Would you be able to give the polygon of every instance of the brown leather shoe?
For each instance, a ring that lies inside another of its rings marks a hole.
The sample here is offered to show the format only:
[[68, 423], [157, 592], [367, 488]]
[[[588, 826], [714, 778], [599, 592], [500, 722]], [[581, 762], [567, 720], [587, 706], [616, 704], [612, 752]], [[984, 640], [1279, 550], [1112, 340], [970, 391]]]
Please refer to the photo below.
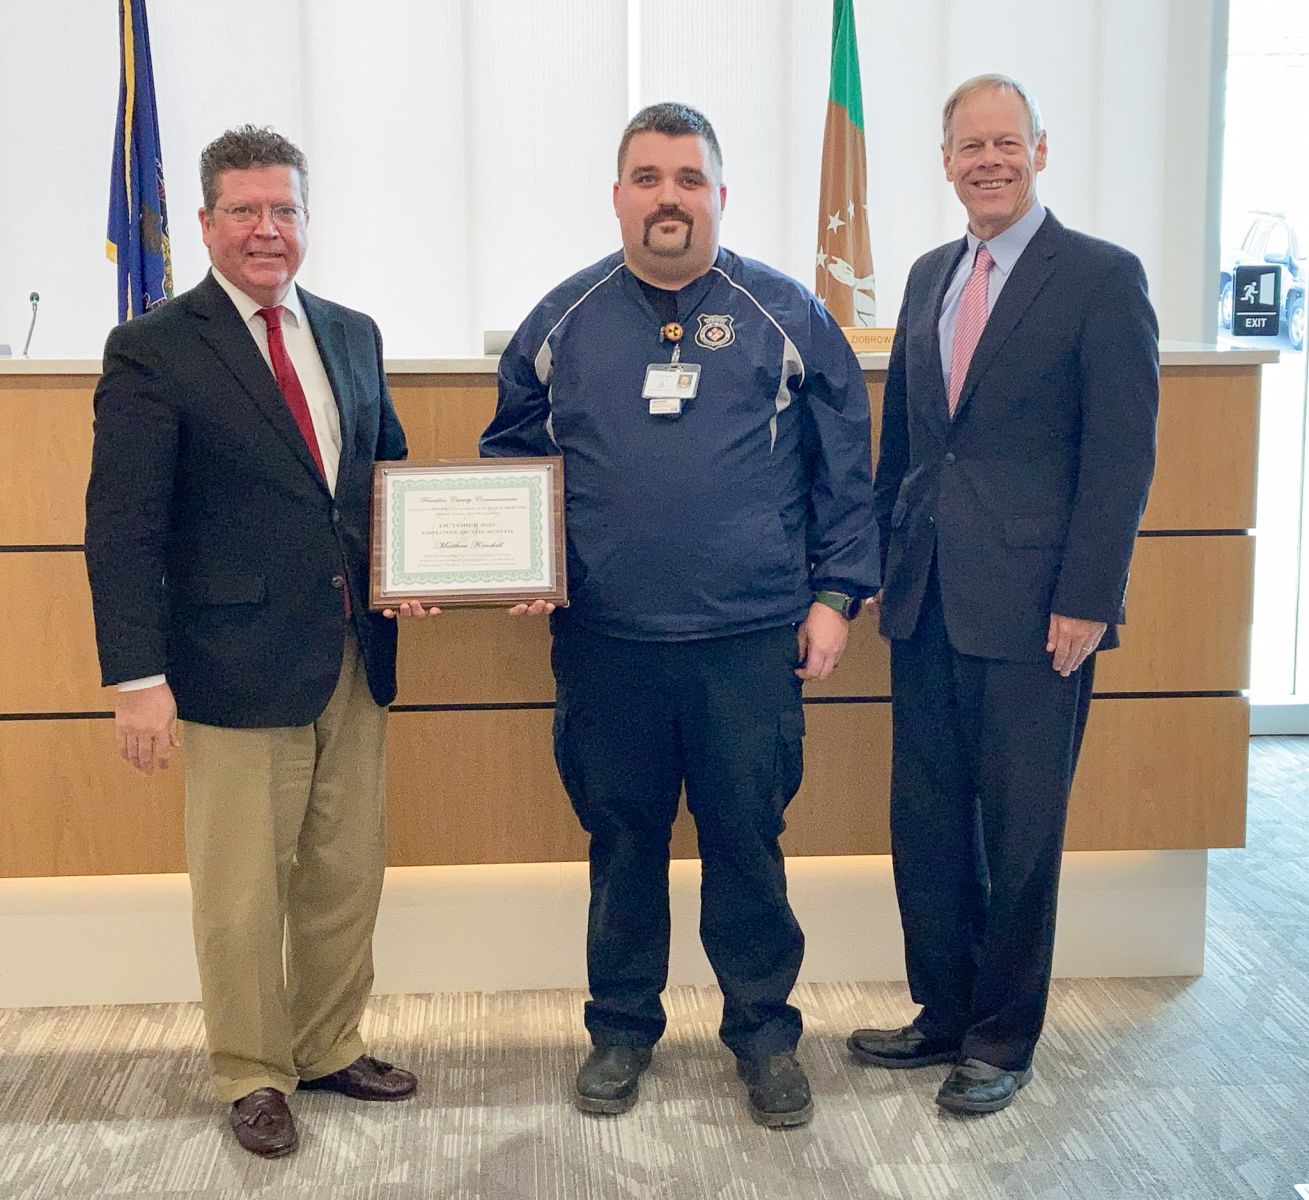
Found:
[[417, 1089], [417, 1077], [411, 1073], [368, 1055], [363, 1055], [344, 1068], [328, 1075], [309, 1080], [301, 1080], [301, 1089], [334, 1091], [356, 1099], [370, 1101], [398, 1101], [409, 1097]]
[[232, 1104], [229, 1120], [238, 1142], [247, 1151], [266, 1158], [280, 1157], [294, 1151], [298, 1143], [298, 1136], [292, 1116], [282, 1092], [267, 1087], [258, 1089]]

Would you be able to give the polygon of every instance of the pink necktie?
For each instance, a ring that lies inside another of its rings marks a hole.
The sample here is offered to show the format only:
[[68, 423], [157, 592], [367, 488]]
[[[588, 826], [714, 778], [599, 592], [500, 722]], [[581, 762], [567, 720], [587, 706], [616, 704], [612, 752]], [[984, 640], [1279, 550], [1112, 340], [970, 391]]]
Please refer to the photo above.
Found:
[[948, 403], [950, 418], [954, 417], [960, 400], [969, 365], [988, 318], [988, 291], [989, 271], [995, 261], [985, 245], [979, 242], [973, 268], [962, 292], [955, 326], [951, 352]]
[[263, 317], [266, 326], [269, 352], [276, 380], [291, 413], [297, 424], [320, 474], [325, 478], [325, 470], [304, 391], [285, 346], [282, 327], [283, 306], [259, 309], [256, 315]]

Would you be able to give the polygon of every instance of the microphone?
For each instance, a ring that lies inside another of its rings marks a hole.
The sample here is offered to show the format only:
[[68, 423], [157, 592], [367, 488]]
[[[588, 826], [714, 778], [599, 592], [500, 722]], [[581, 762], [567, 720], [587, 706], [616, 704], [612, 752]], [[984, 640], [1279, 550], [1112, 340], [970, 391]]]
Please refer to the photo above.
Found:
[[38, 292], [34, 291], [30, 293], [29, 300], [32, 306], [32, 316], [22, 354], [24, 358], [28, 358], [28, 353], [37, 317], [37, 313], [40, 297]]

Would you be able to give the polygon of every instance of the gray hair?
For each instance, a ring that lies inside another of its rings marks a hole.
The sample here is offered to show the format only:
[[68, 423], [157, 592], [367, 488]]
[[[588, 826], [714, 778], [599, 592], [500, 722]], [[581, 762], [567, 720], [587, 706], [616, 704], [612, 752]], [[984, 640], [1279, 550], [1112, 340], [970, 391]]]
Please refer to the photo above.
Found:
[[951, 145], [953, 119], [958, 106], [967, 98], [982, 91], [1006, 91], [1017, 95], [1025, 106], [1029, 122], [1029, 131], [1032, 143], [1036, 142], [1045, 131], [1036, 99], [1026, 87], [1011, 77], [1001, 74], [990, 73], [975, 76], [963, 82], [951, 93], [944, 106], [942, 120], [943, 144], [948, 151]]
[[722, 154], [716, 135], [708, 119], [696, 109], [684, 104], [673, 102], [660, 102], [646, 107], [636, 114], [627, 125], [620, 140], [617, 156], [618, 175], [621, 179], [627, 148], [633, 136], [643, 132], [654, 132], [670, 136], [694, 135], [704, 138], [710, 151], [711, 158], [720, 178], [722, 171]]
[[227, 171], [272, 166], [293, 167], [299, 174], [302, 198], [307, 206], [308, 190], [307, 161], [304, 155], [294, 144], [270, 128], [247, 124], [227, 131], [204, 148], [200, 156], [200, 173], [205, 210], [212, 212], [218, 197], [220, 175]]

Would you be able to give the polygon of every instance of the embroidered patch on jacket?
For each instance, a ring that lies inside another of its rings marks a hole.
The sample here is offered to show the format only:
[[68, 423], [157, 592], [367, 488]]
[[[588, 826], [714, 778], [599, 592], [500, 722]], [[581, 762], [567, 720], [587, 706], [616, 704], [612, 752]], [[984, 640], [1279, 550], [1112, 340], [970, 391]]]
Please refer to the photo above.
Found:
[[698, 319], [698, 328], [694, 339], [697, 345], [710, 350], [721, 349], [733, 343], [735, 339], [732, 315], [719, 315], [699, 314]]

